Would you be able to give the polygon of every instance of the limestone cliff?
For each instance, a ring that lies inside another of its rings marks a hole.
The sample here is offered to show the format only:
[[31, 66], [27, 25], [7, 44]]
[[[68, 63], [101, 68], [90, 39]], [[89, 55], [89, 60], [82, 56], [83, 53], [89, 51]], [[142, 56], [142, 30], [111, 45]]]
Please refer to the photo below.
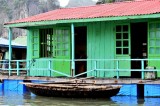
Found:
[[[8, 32], [6, 28], [3, 28], [3, 24], [10, 21], [19, 19], [34, 15], [41, 13], [43, 13], [51, 10], [56, 9], [60, 7], [59, 4], [58, 0], [0, 0], [0, 11], [1, 9], [0, 14], [0, 36], [7, 38], [8, 36], [7, 34]], [[13, 39], [17, 37], [18, 36], [22, 36], [26, 35], [25, 31], [17, 29], [13, 29]]]
[[[59, 8], [60, 8], [60, 4], [58, 0], [0, 0], [0, 18], [0, 36], [3, 37], [8, 38], [8, 33], [7, 29], [3, 27], [3, 24], [10, 21], [24, 18], [30, 16], [36, 15], [37, 14], [42, 13]], [[71, 7], [84, 6], [89, 5], [93, 5], [96, 3], [91, 0], [70, 0], [68, 4], [65, 8]], [[13, 29], [13, 39], [14, 39], [18, 36], [25, 36], [26, 34], [27, 33], [23, 30], [18, 29], [14, 28]]]

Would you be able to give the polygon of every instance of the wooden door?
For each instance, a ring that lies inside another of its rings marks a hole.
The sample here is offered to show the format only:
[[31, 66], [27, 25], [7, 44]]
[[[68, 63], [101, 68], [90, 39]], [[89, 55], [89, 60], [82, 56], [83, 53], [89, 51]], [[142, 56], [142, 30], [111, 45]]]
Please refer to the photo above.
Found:
[[[115, 52], [116, 59], [120, 59], [119, 64], [119, 69], [123, 69], [125, 70], [121, 70], [119, 74], [121, 76], [130, 76], [131, 74], [131, 72], [129, 71], [131, 67], [131, 61], [127, 61], [130, 59], [130, 25], [128, 24], [124, 24], [126, 25], [116, 25], [115, 30], [115, 47], [116, 45], [115, 49], [116, 53]], [[117, 68], [117, 63], [116, 61], [115, 67]], [[127, 69], [128, 69], [128, 71], [124, 71]]]
[[[71, 72], [71, 65], [70, 67], [71, 63], [70, 65], [71, 62], [69, 61], [71, 57], [71, 50], [70, 35], [71, 35], [70, 32], [70, 28], [65, 27], [63, 28], [59, 28], [53, 29], [53, 37], [52, 35], [53, 39], [52, 43], [53, 45], [53, 56], [55, 60], [53, 64], [53, 68], [54, 70], [59, 71], [66, 74], [70, 75], [71, 74], [70, 70]], [[54, 72], [54, 76], [64, 76], [56, 73], [55, 74]]]
[[[151, 59], [160, 59], [160, 22], [150, 22], [148, 27], [149, 31], [148, 36], [148, 58]], [[155, 67], [157, 68], [155, 69], [160, 69], [160, 61], [155, 61], [151, 60], [149, 61], [148, 62], [148, 66]], [[160, 77], [160, 72], [158, 72], [158, 77]]]

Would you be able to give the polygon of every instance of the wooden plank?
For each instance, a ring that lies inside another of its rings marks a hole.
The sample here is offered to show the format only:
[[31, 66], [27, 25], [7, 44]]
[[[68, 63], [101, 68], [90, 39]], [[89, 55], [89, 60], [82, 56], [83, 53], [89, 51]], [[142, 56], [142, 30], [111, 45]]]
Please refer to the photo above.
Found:
[[[114, 78], [93, 78], [84, 80], [86, 83], [91, 83], [95, 82], [97, 84], [110, 84], [115, 85], [130, 84], [160, 84], [160, 79], [150, 80], [145, 80], [134, 78], [122, 78], [118, 79]], [[42, 80], [42, 82], [46, 81], [45, 82], [47, 81], [48, 83], [51, 82], [68, 81], [73, 80], [72, 78], [62, 78], [46, 77], [33, 77], [21, 76], [17, 76], [13, 75], [13, 76], [4, 75], [0, 75], [1, 81], [4, 82], [2, 81], [6, 79], [9, 80], [18, 80], [33, 81], [35, 80], [41, 82]]]

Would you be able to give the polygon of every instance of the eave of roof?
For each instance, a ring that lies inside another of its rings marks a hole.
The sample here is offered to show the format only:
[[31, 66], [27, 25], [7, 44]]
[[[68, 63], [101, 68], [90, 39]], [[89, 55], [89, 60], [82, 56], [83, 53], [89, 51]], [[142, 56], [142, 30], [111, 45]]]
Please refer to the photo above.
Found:
[[[4, 38], [0, 38], [0, 47], [9, 47], [9, 40]], [[13, 41], [10, 43], [13, 45], [10, 45], [14, 48], [26, 48], [26, 45], [21, 45], [23, 44], [16, 43]]]
[[87, 22], [91, 22], [106, 21], [113, 21], [122, 20], [126, 20], [141, 19], [152, 19], [157, 18], [155, 19], [160, 19], [160, 14], [158, 13], [156, 14], [152, 14], [142, 15], [126, 16], [114, 17], [110, 17], [96, 18], [92, 18], [80, 19], [64, 20], [57, 20], [49, 21], [51, 20], [47, 21], [31, 22], [17, 23], [4, 25], [4, 27], [21, 27], [19, 28], [23, 27], [21, 28], [25, 27], [40, 26], [51, 25], [60, 24], [65, 23], [63, 24], [68, 23], [80, 23], [84, 22], [83, 23]]
[[[28, 47], [24, 46], [11, 45], [12, 48], [17, 48], [26, 49]], [[0, 43], [0, 47], [4, 47], [3, 48], [5, 47], [8, 48], [10, 46], [8, 45], [1, 45]]]

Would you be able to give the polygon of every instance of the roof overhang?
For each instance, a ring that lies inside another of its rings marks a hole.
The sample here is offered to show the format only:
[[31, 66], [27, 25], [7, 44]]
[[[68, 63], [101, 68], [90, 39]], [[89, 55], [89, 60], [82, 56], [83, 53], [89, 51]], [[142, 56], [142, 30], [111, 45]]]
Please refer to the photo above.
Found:
[[[28, 47], [25, 46], [21, 46], [13, 45], [10, 47], [14, 48], [18, 48], [25, 49]], [[0, 45], [0, 47], [3, 47], [1, 48], [6, 47], [7, 47], [8, 49], [9, 45]]]
[[52, 25], [59, 24], [74, 23], [82, 23], [91, 22], [106, 21], [116, 21], [125, 20], [129, 20], [144, 19], [160, 19], [160, 13], [156, 13], [156, 14], [139, 15], [129, 16], [123, 16], [113, 17], [109, 17], [93, 18], [78, 19], [62, 20], [52, 20], [46, 21], [30, 22], [19, 23], [9, 24], [5, 24], [4, 27], [10, 27], [23, 28], [37, 26], [43, 26]]

